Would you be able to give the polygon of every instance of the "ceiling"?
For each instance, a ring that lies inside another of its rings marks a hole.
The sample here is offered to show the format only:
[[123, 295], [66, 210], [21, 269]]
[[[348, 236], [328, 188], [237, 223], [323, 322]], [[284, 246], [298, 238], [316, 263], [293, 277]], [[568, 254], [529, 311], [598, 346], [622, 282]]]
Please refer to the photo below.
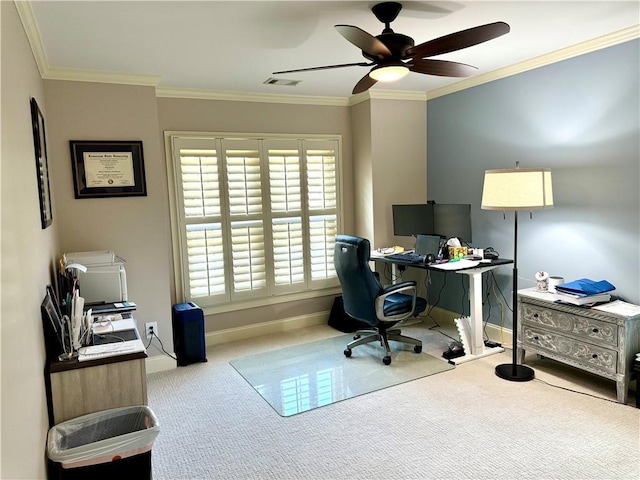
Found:
[[[374, 35], [380, 34], [385, 26], [377, 20], [369, 8], [377, 2], [355, 1], [139, 1], [31, 1], [29, 9], [22, 8], [21, 17], [32, 16], [30, 40], [41, 42], [40, 68], [44, 78], [75, 78], [88, 73], [93, 80], [115, 74], [126, 74], [122, 78], [150, 75], [149, 80], [160, 88], [260, 94], [349, 97], [355, 84], [368, 70], [365, 66], [275, 75], [274, 71], [365, 61], [359, 49], [342, 37], [333, 26], [337, 24], [354, 25]], [[465, 29], [502, 20], [511, 26], [510, 33], [487, 42], [435, 58], [465, 63], [478, 67], [477, 77], [615, 32], [626, 31], [624, 38], [637, 36], [640, 13], [640, 1], [455, 1], [403, 2], [403, 9], [391, 26], [394, 31], [413, 37], [416, 44]], [[389, 84], [378, 83], [371, 89], [429, 93], [462, 80], [411, 73], [399, 81]], [[263, 83], [271, 77], [302, 81], [296, 86], [268, 85]]]

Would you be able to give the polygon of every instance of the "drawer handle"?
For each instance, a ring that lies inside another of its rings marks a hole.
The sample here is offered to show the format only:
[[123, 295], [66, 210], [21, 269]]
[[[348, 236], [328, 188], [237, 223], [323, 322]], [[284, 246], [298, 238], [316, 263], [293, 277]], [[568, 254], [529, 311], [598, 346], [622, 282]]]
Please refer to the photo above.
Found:
[[593, 328], [592, 331], [594, 333], [598, 333], [599, 331], [599, 329], [597, 328]]
[[594, 359], [598, 358], [598, 355], [596, 354], [592, 354], [592, 358]]
[[539, 337], [537, 336], [532, 337], [535, 339], [533, 340], [539, 340]]
[[538, 312], [537, 314], [536, 312], [533, 316], [534, 318], [538, 318], [539, 316]]

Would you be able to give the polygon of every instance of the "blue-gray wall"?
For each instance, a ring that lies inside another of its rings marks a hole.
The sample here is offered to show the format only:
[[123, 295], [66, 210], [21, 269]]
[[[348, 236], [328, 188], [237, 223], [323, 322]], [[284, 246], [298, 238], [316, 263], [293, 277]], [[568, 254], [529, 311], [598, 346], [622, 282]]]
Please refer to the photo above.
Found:
[[[468, 203], [472, 204], [473, 247], [493, 246], [504, 258], [513, 258], [513, 213], [507, 212], [505, 221], [502, 212], [480, 210], [484, 169], [513, 168], [518, 160], [521, 167], [550, 167], [553, 176], [554, 209], [533, 212], [533, 220], [526, 211], [518, 215], [518, 249], [519, 289], [535, 286], [534, 275], [539, 269], [563, 277], [568, 281], [586, 277], [597, 280], [607, 279], [617, 287], [616, 294], [629, 302], [640, 304], [640, 88], [639, 77], [640, 41], [636, 40], [431, 100], [427, 104], [427, 197], [441, 203]], [[496, 269], [496, 277], [505, 297], [511, 303], [511, 266]], [[453, 290], [437, 305], [460, 313], [460, 291]], [[489, 322], [500, 324], [500, 312], [492, 307]], [[443, 276], [438, 275], [429, 295], [432, 301]], [[511, 327], [511, 313], [506, 311], [505, 326]], [[461, 284], [448, 273], [447, 283]]]

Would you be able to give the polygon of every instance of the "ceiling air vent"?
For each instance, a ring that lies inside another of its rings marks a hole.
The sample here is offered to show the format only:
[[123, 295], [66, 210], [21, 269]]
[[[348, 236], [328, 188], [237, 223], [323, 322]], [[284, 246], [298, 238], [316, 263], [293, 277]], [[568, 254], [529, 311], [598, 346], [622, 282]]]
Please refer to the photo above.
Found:
[[269, 85], [291, 86], [295, 86], [302, 81], [298, 80], [291, 80], [281, 79], [270, 77], [272, 78], [269, 78], [265, 81], [262, 83]]

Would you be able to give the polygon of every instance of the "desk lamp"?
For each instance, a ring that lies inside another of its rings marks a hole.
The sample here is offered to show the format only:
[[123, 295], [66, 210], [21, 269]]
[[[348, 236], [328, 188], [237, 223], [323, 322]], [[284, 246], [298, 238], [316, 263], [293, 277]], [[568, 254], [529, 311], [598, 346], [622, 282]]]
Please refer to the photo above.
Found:
[[514, 210], [514, 252], [513, 275], [513, 295], [512, 299], [513, 311], [513, 344], [513, 358], [511, 364], [503, 364], [496, 366], [495, 371], [497, 376], [506, 380], [515, 381], [528, 381], [533, 379], [535, 375], [534, 370], [524, 365], [517, 365], [517, 330], [518, 326], [517, 313], [517, 286], [518, 282], [517, 273], [517, 241], [518, 211], [544, 209], [553, 207], [553, 201], [551, 175], [550, 169], [540, 168], [532, 168], [520, 169], [516, 161], [516, 169], [485, 170], [481, 208], [488, 210]]

